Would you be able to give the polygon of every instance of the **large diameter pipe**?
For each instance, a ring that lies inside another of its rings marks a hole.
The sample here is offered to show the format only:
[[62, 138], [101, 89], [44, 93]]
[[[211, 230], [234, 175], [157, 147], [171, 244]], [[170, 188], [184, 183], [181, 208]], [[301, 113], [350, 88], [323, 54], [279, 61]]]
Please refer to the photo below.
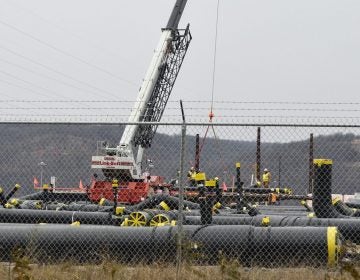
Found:
[[84, 192], [75, 193], [67, 192], [53, 192], [45, 191], [47, 192], [41, 191], [43, 192], [37, 192], [27, 195], [21, 197], [18, 199], [25, 200], [46, 200], [47, 202], [51, 201], [64, 202], [87, 201], [88, 201], [88, 195]]
[[[53, 262], [70, 261], [74, 263], [84, 262], [88, 263], [101, 262], [105, 256], [114, 261], [128, 263], [165, 263], [174, 261], [176, 254], [178, 231], [177, 227], [170, 227], [140, 228], [84, 225], [76, 226], [54, 225], [15, 225], [2, 224], [0, 228], [0, 247], [2, 251], [0, 255], [1, 261], [10, 261], [14, 249], [23, 249], [32, 261], [49, 263]], [[292, 265], [336, 265], [341, 244], [341, 240], [336, 228], [332, 227], [282, 227], [277, 228], [269, 227], [263, 228], [248, 226], [183, 226], [184, 236], [190, 246], [186, 247], [190, 254], [202, 257], [198, 259], [193, 259], [194, 263], [203, 264], [218, 264], [222, 258], [239, 260], [241, 265], [281, 266]]]
[[[273, 215], [271, 216], [261, 215], [254, 217], [233, 215], [233, 216], [228, 215], [226, 216], [213, 216], [213, 224], [220, 225], [250, 225], [258, 227], [264, 226], [264, 222], [273, 227], [297, 227], [301, 226], [305, 227], [310, 226], [319, 227], [332, 226], [337, 227], [339, 231], [345, 239], [360, 245], [360, 220], [355, 218], [351, 219], [349, 218], [345, 219], [337, 218], [314, 218], [299, 216], [289, 215], [291, 216]], [[201, 223], [200, 218], [195, 216], [186, 216], [184, 222], [187, 225], [200, 225]]]
[[348, 216], [341, 215], [334, 207], [332, 203], [332, 190], [331, 186], [332, 174], [332, 160], [328, 159], [314, 159], [314, 169], [315, 175], [313, 191], [313, 208], [315, 213], [318, 218], [344, 218]]
[[110, 213], [92, 212], [68, 211], [39, 210], [27, 209], [0, 209], [0, 223], [27, 223], [25, 224], [41, 223], [70, 224], [78, 220], [81, 224], [111, 225], [114, 223], [112, 217]]

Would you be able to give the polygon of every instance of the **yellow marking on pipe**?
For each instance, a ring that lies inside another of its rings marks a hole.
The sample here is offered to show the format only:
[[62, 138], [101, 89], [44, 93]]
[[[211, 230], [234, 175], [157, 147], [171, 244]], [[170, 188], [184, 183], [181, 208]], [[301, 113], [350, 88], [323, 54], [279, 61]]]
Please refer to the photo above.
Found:
[[11, 199], [9, 203], [15, 206], [19, 204], [19, 200], [15, 198], [14, 198], [12, 199]]
[[106, 199], [105, 198], [101, 198], [100, 202], [99, 200], [99, 205], [102, 206], [103, 206], [104, 202], [105, 204]]
[[338, 197], [337, 197], [332, 200], [332, 204], [335, 205], [339, 203], [339, 201], [340, 201], [342, 200]]
[[340, 244], [338, 244], [338, 231], [337, 227], [328, 227], [327, 230], [327, 235], [328, 255], [328, 265], [332, 267], [333, 267], [337, 264], [339, 248], [337, 247], [340, 247]]
[[236, 163], [236, 168], [240, 168], [241, 167], [241, 163], [239, 162]]
[[113, 179], [112, 182], [112, 188], [118, 188], [119, 184], [118, 186], [118, 180], [117, 179]]
[[71, 226], [80, 226], [80, 221], [76, 221], [72, 223], [71, 222]]
[[170, 208], [165, 201], [161, 201], [159, 204], [162, 208], [163, 210], [168, 211], [170, 210]]
[[311, 218], [315, 217], [315, 213], [311, 212], [313, 213], [309, 213], [307, 216], [307, 217]]
[[314, 158], [313, 163], [319, 167], [321, 167], [323, 165], [332, 165], [333, 163], [334, 162], [330, 159], [315, 159]]
[[15, 189], [19, 189], [21, 187], [20, 184], [15, 184]]
[[264, 226], [268, 226], [270, 223], [270, 217], [268, 216], [266, 216], [262, 218], [262, 225]]

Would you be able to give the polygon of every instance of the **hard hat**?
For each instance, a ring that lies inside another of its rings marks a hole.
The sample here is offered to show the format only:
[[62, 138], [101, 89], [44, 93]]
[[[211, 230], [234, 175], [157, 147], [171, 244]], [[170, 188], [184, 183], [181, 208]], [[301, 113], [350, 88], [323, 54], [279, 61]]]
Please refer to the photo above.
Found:
[[264, 172], [268, 172], [268, 169], [266, 168], [265, 167]]
[[194, 170], [196, 168], [192, 167], [191, 166], [190, 170]]

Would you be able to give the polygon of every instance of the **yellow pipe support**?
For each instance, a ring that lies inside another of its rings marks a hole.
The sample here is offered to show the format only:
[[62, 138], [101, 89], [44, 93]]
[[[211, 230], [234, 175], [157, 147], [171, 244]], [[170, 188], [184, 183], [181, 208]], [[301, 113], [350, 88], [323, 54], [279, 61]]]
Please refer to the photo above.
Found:
[[341, 244], [340, 244], [338, 231], [337, 227], [328, 227], [327, 231], [327, 235], [328, 255], [328, 266], [332, 267], [336, 266], [336, 265], [338, 261], [338, 255], [340, 251]]
[[76, 222], [71, 223], [71, 226], [80, 226], [80, 222], [78, 221], [74, 221]]
[[169, 215], [161, 214], [157, 214], [151, 219], [150, 224], [151, 227], [161, 226], [165, 225], [169, 225], [171, 224], [170, 219], [168, 216]]
[[125, 218], [123, 222], [122, 222], [120, 226], [128, 226], [128, 218]]

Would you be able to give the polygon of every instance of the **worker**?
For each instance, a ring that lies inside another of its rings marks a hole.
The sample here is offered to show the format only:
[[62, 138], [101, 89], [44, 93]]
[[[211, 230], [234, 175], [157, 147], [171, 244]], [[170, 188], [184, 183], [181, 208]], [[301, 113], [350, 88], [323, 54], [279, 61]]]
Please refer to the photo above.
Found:
[[264, 172], [262, 176], [262, 180], [263, 186], [264, 188], [268, 188], [271, 181], [271, 175], [270, 171], [266, 168], [265, 167]]
[[191, 167], [187, 174], [188, 181], [191, 187], [192, 186], [196, 186], [196, 171], [194, 167]]

